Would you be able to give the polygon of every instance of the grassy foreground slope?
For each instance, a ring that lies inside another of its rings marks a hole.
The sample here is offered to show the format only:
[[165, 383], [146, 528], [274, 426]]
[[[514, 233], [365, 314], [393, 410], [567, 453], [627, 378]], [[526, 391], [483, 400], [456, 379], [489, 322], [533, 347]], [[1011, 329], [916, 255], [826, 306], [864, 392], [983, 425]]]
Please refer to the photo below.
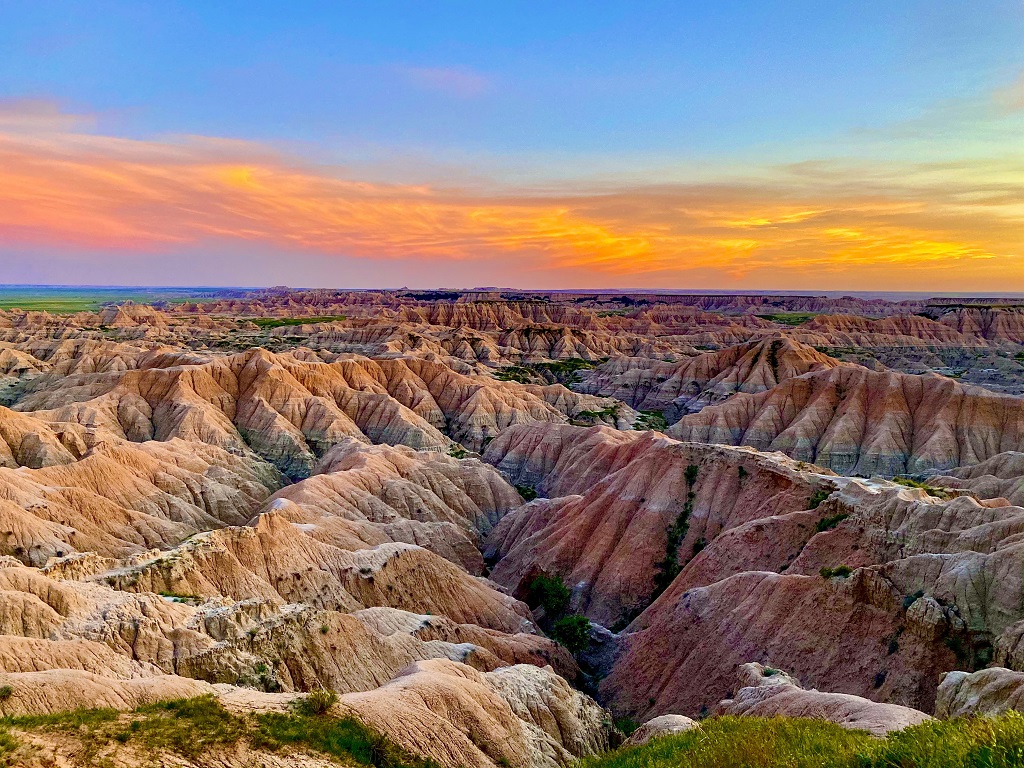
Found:
[[65, 766], [112, 766], [142, 764], [163, 765], [163, 757], [173, 757], [175, 765], [215, 761], [220, 765], [233, 765], [230, 755], [240, 756], [244, 765], [260, 765], [259, 754], [272, 754], [283, 759], [300, 754], [319, 756], [344, 765], [383, 768], [433, 768], [431, 764], [408, 753], [353, 718], [332, 716], [326, 712], [334, 698], [318, 705], [315, 695], [305, 698], [289, 713], [233, 714], [211, 696], [149, 704], [127, 713], [109, 709], [85, 709], [45, 715], [0, 717], [0, 767], [45, 764], [52, 762], [45, 753], [47, 745], [59, 747]]
[[966, 718], [925, 723], [881, 739], [860, 731], [852, 731], [830, 722], [809, 719], [725, 717], [704, 720], [700, 729], [654, 740], [643, 746], [626, 748], [581, 762], [580, 768], [954, 768], [1006, 768], [1024, 766], [1024, 714], [1009, 712], [997, 718]]

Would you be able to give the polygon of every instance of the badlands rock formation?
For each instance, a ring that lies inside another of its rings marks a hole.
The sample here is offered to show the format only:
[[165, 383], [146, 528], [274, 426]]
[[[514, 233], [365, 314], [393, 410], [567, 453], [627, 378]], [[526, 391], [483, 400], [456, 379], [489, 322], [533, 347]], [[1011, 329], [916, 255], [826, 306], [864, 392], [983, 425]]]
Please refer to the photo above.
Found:
[[[722, 532], [754, 520], [807, 508], [817, 488], [828, 486], [796, 471], [783, 460], [771, 460], [748, 450], [680, 443], [652, 433], [618, 432], [601, 426], [589, 429], [553, 424], [543, 429], [517, 427], [506, 431], [490, 445], [485, 456], [517, 484], [534, 486], [546, 499], [537, 500], [506, 516], [490, 535], [487, 555], [499, 559], [490, 577], [521, 596], [537, 573], [561, 576], [574, 590], [573, 605], [594, 620], [608, 626], [627, 622], [649, 604], [668, 568], [666, 558], [682, 567]], [[682, 533], [669, 543], [673, 526]], [[809, 513], [806, 524], [813, 525], [816, 514]]]
[[602, 411], [615, 402], [571, 392], [560, 386], [527, 386], [460, 375], [443, 365], [414, 359], [386, 360], [352, 359], [329, 364], [302, 361], [294, 357], [255, 350], [198, 364], [187, 356], [167, 354], [148, 359], [148, 366], [125, 372], [72, 375], [52, 385], [35, 387], [16, 404], [19, 411], [32, 411], [46, 420], [94, 425], [131, 441], [185, 439], [245, 453], [250, 448], [292, 478], [308, 477], [318, 458], [334, 443], [348, 436], [368, 443], [404, 444], [414, 448], [447, 450], [454, 438], [476, 449], [503, 428], [518, 423], [561, 421], [581, 411]]
[[[234, 711], [281, 711], [304, 692], [330, 688], [347, 711], [411, 751], [446, 766], [563, 766], [618, 743], [613, 714], [651, 721], [635, 738], [683, 727], [708, 712], [822, 717], [881, 733], [928, 717], [1017, 708], [1024, 660], [1024, 402], [934, 374], [914, 375], [884, 368], [950, 368], [955, 361], [999, 366], [984, 375], [1009, 388], [1024, 381], [1017, 305], [790, 296], [711, 296], [479, 291], [294, 291], [278, 288], [154, 306], [127, 303], [69, 315], [0, 310], [0, 713], [56, 712], [97, 704], [123, 710], [158, 700], [210, 694]], [[570, 612], [592, 620], [591, 644], [575, 655], [544, 634], [554, 619], [527, 606], [532, 581], [541, 573], [567, 585]], [[279, 756], [241, 752], [214, 756], [227, 766], [279, 761]], [[37, 743], [55, 761], [66, 743]], [[676, 422], [663, 433], [634, 428], [661, 421]]]
[[850, 729], [867, 731], [879, 737], [934, 719], [920, 711], [896, 705], [877, 703], [861, 697], [803, 689], [798, 682], [784, 672], [754, 663], [741, 665], [739, 672], [740, 689], [734, 698], [723, 700], [717, 707], [718, 714], [766, 717], [799, 717], [828, 720]]
[[644, 358], [615, 358], [591, 373], [579, 390], [617, 398], [640, 410], [664, 411], [672, 422], [682, 415], [726, 399], [738, 393], [758, 393], [772, 388], [782, 381], [813, 371], [827, 370], [839, 366], [840, 362], [817, 351], [813, 348], [782, 336], [775, 336], [729, 347], [722, 350], [698, 355], [679, 363], [670, 363]]
[[936, 375], [914, 376], [869, 370], [851, 365], [794, 377], [763, 393], [737, 395], [728, 401], [683, 418], [667, 432], [677, 439], [751, 446], [764, 451], [781, 451], [796, 459], [824, 466], [841, 473], [863, 475], [913, 473], [977, 463], [1002, 452], [1021, 448], [1024, 443], [1024, 399], [999, 395], [974, 387], [965, 387], [952, 380]]
[[639, 727], [622, 745], [627, 747], [644, 745], [653, 739], [685, 732], [700, 727], [698, 722], [682, 715], [663, 715], [651, 719]]
[[[838, 482], [844, 488], [818, 507], [819, 523], [801, 530], [784, 517], [764, 520], [713, 541], [687, 565], [666, 592], [634, 622], [604, 687], [607, 697], [644, 716], [662, 711], [694, 712], [727, 687], [730, 667], [756, 657], [763, 663], [792, 670], [814, 686], [931, 711], [940, 670], [983, 667], [994, 655], [1019, 663], [1022, 551], [1017, 543], [1023, 511], [998, 500], [985, 504], [969, 497], [939, 499], [919, 490], [899, 490], [884, 483]], [[748, 547], [744, 572], [731, 575], [738, 541]], [[696, 685], [680, 686], [680, 679], [701, 681]], [[724, 559], [726, 579], [716, 568]]]
[[960, 671], [949, 672], [943, 678], [938, 690], [936, 708], [936, 715], [941, 718], [963, 717], [975, 715], [988, 716], [997, 715], [1010, 710], [1024, 711], [1024, 673], [1000, 667], [994, 667], [971, 673]]
[[454, 561], [475, 575], [484, 571], [479, 540], [509, 511], [523, 504], [523, 499], [492, 467], [474, 459], [457, 460], [444, 454], [416, 451], [403, 446], [368, 446], [350, 437], [334, 445], [320, 461], [313, 476], [279, 491], [265, 507], [292, 522], [318, 540], [352, 549], [371, 547], [388, 542], [403, 542], [419, 545]]

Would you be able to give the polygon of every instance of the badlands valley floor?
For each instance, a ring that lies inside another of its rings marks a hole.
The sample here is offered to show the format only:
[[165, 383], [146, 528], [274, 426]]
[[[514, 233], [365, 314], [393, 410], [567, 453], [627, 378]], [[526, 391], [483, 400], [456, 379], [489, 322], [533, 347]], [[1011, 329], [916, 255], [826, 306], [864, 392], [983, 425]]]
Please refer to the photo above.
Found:
[[1024, 307], [1012, 300], [869, 300], [861, 298], [468, 292], [348, 292], [273, 289], [60, 313], [8, 307], [0, 314], [0, 765], [330, 765], [333, 761], [545, 768], [601, 759], [641, 723], [631, 740], [774, 715], [818, 719], [879, 736], [962, 715], [996, 715], [1024, 706], [1024, 401]]

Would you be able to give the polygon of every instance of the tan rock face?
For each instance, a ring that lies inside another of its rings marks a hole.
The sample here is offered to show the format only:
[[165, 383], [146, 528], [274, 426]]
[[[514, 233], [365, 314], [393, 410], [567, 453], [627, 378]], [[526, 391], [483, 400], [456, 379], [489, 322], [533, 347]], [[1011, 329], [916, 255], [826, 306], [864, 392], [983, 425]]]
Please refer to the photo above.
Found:
[[[244, 522], [255, 507], [282, 484], [279, 472], [254, 456], [238, 457], [214, 446], [187, 444], [182, 440], [136, 445], [114, 437], [102, 441], [92, 434], [89, 447], [82, 445], [77, 460], [63, 461], [39, 468], [0, 468], [0, 553], [10, 554], [29, 564], [42, 565], [51, 557], [89, 551], [112, 557], [122, 557], [154, 547], [170, 546], [199, 531]], [[77, 427], [69, 425], [64, 435], [77, 434]]]
[[735, 697], [720, 702], [717, 708], [718, 714], [763, 717], [785, 716], [828, 720], [850, 729], [867, 731], [879, 737], [934, 719], [925, 713], [906, 707], [879, 703], [857, 696], [806, 690], [795, 680], [784, 672], [752, 663], [743, 665], [739, 668], [739, 683], [741, 687]]
[[674, 715], [670, 714], [656, 717], [649, 720], [642, 725], [623, 743], [623, 747], [639, 746], [647, 743], [653, 739], [685, 732], [700, 727], [698, 722], [682, 715]]
[[690, 412], [698, 411], [707, 405], [725, 400], [737, 393], [758, 393], [772, 388], [782, 381], [813, 371], [827, 370], [839, 366], [840, 362], [809, 347], [779, 334], [695, 356], [678, 363], [668, 363], [647, 358], [615, 358], [588, 375], [580, 390], [617, 398], [640, 410], [667, 411], [671, 420]]
[[364, 720], [384, 732], [410, 750], [446, 765], [477, 766], [488, 768], [502, 764], [545, 767], [569, 765], [573, 760], [608, 748], [612, 725], [609, 718], [594, 702], [551, 673], [535, 667], [515, 666], [484, 674], [458, 663], [430, 660], [415, 665], [386, 685], [368, 693], [346, 695], [341, 702]]
[[763, 393], [751, 395], [738, 394], [725, 403], [683, 418], [667, 432], [677, 439], [750, 446], [767, 451], [781, 451], [794, 458], [824, 466], [841, 473], [863, 475], [881, 474], [889, 476], [977, 463], [1006, 450], [1014, 450], [1024, 445], [1024, 400], [961, 385], [952, 380], [933, 375], [919, 376], [871, 371], [861, 367], [845, 366], [792, 378]]
[[402, 542], [424, 546], [478, 575], [484, 571], [479, 541], [506, 513], [524, 503], [520, 495], [493, 468], [477, 460], [468, 459], [460, 461], [443, 454], [419, 452], [404, 447], [368, 446], [354, 439], [345, 439], [331, 448], [318, 465], [313, 476], [276, 493], [263, 507], [300, 526], [303, 531], [316, 539], [348, 549], [365, 548], [388, 542]]
[[1024, 673], [1000, 667], [995, 667], [972, 673], [957, 671], [947, 673], [943, 678], [938, 689], [935, 715], [943, 719], [976, 715], [985, 716], [994, 716], [1010, 710], [1024, 711]]
[[514, 423], [561, 421], [580, 411], [601, 411], [615, 402], [572, 392], [559, 385], [529, 386], [457, 374], [445, 365], [416, 359], [392, 360], [349, 359], [330, 364], [306, 362], [290, 356], [255, 350], [200, 364], [173, 354], [151, 359], [148, 367], [122, 373], [75, 375], [54, 388], [39, 388], [19, 402], [18, 409], [39, 411], [45, 418], [65, 422], [96, 423], [114, 434], [132, 441], [179, 438], [243, 452], [250, 448], [292, 478], [308, 477], [320, 456], [346, 436], [369, 443], [403, 444], [415, 448], [446, 450], [452, 441], [441, 430], [474, 449], [502, 429]]
[[680, 443], [653, 433], [620, 433], [601, 427], [590, 429], [553, 425], [543, 429], [519, 427], [508, 430], [490, 446], [485, 456], [518, 483], [533, 484], [553, 499], [530, 504], [505, 517], [489, 538], [489, 555], [500, 558], [490, 578], [522, 596], [536, 574], [559, 575], [574, 591], [573, 605], [604, 626], [627, 623], [649, 604], [665, 571], [670, 528], [685, 529], [671, 554], [681, 569], [722, 532], [752, 521], [807, 507], [817, 485], [825, 481], [801, 474], [785, 461], [769, 460], [750, 451]]

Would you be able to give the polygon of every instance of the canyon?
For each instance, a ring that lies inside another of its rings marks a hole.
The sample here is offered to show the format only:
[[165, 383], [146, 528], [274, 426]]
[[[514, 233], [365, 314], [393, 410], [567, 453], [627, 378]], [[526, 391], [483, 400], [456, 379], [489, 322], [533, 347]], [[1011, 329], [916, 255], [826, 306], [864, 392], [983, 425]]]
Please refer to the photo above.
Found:
[[[815, 717], [881, 735], [941, 718], [1024, 709], [1024, 306], [1011, 300], [537, 291], [311, 291], [271, 288], [147, 305], [124, 301], [77, 313], [0, 309], [0, 715], [16, 719], [100, 707], [127, 713], [175, 700], [207, 697], [237, 716], [288, 711], [318, 691], [335, 694], [334, 706], [415, 758], [447, 767], [561, 767], [617, 747], [641, 723], [633, 742], [694, 728], [709, 715]], [[74, 738], [13, 728], [24, 762], [72, 758]], [[250, 744], [252, 754], [220, 753], [223, 766], [281, 758]], [[112, 759], [143, 760], [130, 743], [110, 746]]]

